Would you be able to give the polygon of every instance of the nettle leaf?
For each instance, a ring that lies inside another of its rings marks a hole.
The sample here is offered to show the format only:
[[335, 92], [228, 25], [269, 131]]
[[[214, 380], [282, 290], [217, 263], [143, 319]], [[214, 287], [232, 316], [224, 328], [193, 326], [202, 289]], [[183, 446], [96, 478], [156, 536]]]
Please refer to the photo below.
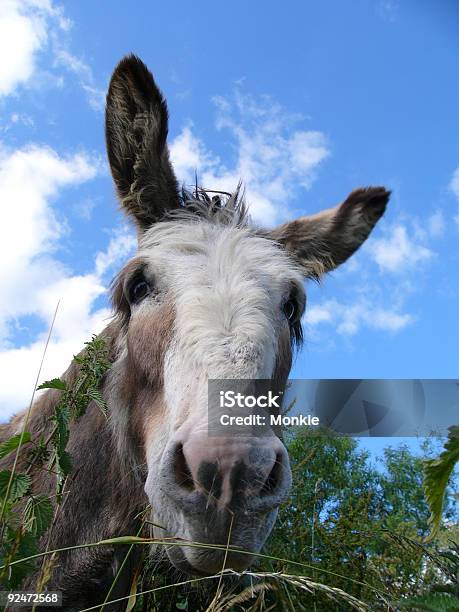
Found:
[[46, 442], [41, 438], [28, 450], [28, 457], [31, 463], [35, 465], [41, 466], [48, 460], [50, 455], [50, 451], [48, 447]]
[[449, 434], [442, 453], [437, 459], [427, 460], [424, 467], [424, 487], [427, 501], [431, 511], [431, 516], [429, 520], [432, 527], [429, 539], [433, 538], [436, 534], [440, 526], [445, 494], [448, 483], [456, 464], [459, 460], [459, 426], [453, 426], [449, 428]]
[[24, 509], [24, 522], [27, 526], [27, 530], [31, 532], [35, 536], [40, 536], [45, 532], [51, 523], [54, 511], [51, 501], [46, 495], [39, 495], [30, 497]]
[[63, 391], [67, 389], [66, 382], [59, 378], [55, 378], [48, 381], [43, 382], [42, 384], [37, 387], [37, 390], [48, 389], [56, 389], [61, 390]]
[[24, 496], [28, 491], [31, 484], [31, 477], [25, 474], [15, 473], [11, 476], [11, 471], [7, 470], [2, 470], [0, 473], [0, 497], [5, 498], [7, 494], [8, 486], [11, 478], [11, 485], [9, 486], [8, 500], [15, 501]]
[[55, 411], [52, 419], [56, 424], [56, 429], [52, 438], [52, 442], [55, 452], [55, 463], [58, 473], [58, 494], [62, 491], [63, 484], [66, 477], [72, 471], [72, 465], [70, 456], [65, 449], [69, 438], [69, 426], [70, 416], [68, 406], [59, 404], [55, 407]]
[[[5, 585], [9, 590], [18, 588], [26, 576], [34, 570], [36, 565], [36, 559], [29, 559], [28, 561], [24, 561], [15, 565], [11, 565], [8, 569], [9, 574]], [[38, 549], [36, 539], [31, 533], [25, 533], [20, 537], [19, 542], [12, 560], [14, 561], [18, 561], [34, 555], [38, 553]]]
[[105, 416], [107, 416], [107, 405], [102, 395], [99, 390], [93, 387], [92, 387], [88, 389], [87, 394], [90, 399], [93, 400], [102, 411]]
[[25, 444], [31, 440], [31, 436], [29, 432], [23, 432], [22, 437], [22, 443], [21, 440], [21, 434], [18, 434], [10, 438], [1, 444], [0, 445], [0, 459], [4, 457], [14, 450], [18, 447], [20, 443]]
[[55, 409], [52, 419], [56, 424], [56, 429], [55, 434], [53, 437], [53, 443], [56, 449], [58, 456], [63, 451], [64, 451], [69, 438], [69, 423], [70, 417], [68, 407], [59, 404]]
[[72, 470], [72, 463], [70, 454], [64, 450], [60, 450], [57, 454], [57, 463], [59, 471], [61, 473], [62, 479], [69, 475]]

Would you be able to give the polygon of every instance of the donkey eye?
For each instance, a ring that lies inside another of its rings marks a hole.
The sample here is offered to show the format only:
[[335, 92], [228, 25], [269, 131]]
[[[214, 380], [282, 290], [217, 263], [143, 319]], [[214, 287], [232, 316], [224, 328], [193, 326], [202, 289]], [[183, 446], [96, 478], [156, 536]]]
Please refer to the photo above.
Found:
[[283, 312], [286, 318], [289, 322], [293, 322], [296, 319], [298, 308], [296, 301], [291, 298], [285, 302], [283, 306]]
[[150, 286], [143, 276], [140, 276], [133, 279], [128, 289], [128, 296], [130, 304], [137, 304], [141, 302], [151, 291]]

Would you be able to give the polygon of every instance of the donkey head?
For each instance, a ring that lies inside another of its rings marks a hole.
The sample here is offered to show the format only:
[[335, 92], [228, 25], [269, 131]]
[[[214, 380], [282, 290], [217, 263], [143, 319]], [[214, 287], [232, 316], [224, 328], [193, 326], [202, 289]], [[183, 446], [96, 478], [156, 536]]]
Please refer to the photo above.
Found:
[[[207, 436], [207, 380], [212, 378], [273, 379], [279, 385], [285, 384], [291, 365], [292, 346], [301, 336], [301, 319], [305, 302], [303, 283], [307, 277], [318, 277], [345, 261], [363, 243], [384, 211], [389, 195], [383, 187], [355, 190], [339, 207], [291, 222], [269, 231], [251, 229], [236, 196], [223, 203], [202, 197], [185, 203], [180, 196], [167, 150], [168, 114], [165, 102], [146, 66], [132, 55], [121, 61], [112, 77], [107, 98], [106, 135], [109, 161], [121, 204], [136, 224], [139, 238], [138, 251], [119, 274], [114, 285], [114, 304], [121, 326], [116, 358], [109, 381], [112, 422], [118, 437], [119, 452], [145, 468], [141, 475], [157, 527], [156, 536], [242, 547], [247, 553], [228, 552], [225, 565], [240, 570], [250, 565], [251, 554], [259, 551], [273, 526], [279, 505], [291, 487], [287, 451], [276, 436], [235, 438]], [[171, 546], [166, 553], [176, 568], [202, 574], [221, 570], [226, 552], [216, 549], [184, 546]]]

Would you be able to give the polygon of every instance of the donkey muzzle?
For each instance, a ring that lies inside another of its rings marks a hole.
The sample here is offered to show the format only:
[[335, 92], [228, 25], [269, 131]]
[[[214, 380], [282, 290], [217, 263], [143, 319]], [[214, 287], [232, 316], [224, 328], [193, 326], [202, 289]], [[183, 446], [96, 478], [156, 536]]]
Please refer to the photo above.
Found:
[[[170, 536], [221, 548], [213, 550], [186, 547], [186, 541], [182, 550], [170, 549], [168, 554], [174, 564], [182, 569], [204, 573], [220, 571], [224, 565], [239, 571], [249, 566], [254, 552], [258, 553], [273, 527], [279, 505], [288, 495], [291, 484], [291, 473], [287, 452], [281, 441], [276, 436], [237, 438], [211, 437], [198, 432], [183, 436], [179, 430], [166, 449], [159, 470], [162, 505], [169, 504], [169, 513], [182, 515], [182, 528], [179, 533], [168, 532]], [[148, 495], [149, 486], [147, 478], [146, 490]], [[230, 547], [227, 552], [220, 547]]]
[[288, 457], [285, 447], [277, 437], [245, 438], [235, 438], [211, 437], [199, 434], [191, 435], [185, 439], [175, 438], [167, 450], [162, 472], [167, 494], [174, 502], [180, 505], [184, 513], [195, 510], [195, 502], [202, 498], [206, 502], [206, 506], [222, 512], [264, 513], [277, 507], [285, 498], [290, 488], [291, 476]]

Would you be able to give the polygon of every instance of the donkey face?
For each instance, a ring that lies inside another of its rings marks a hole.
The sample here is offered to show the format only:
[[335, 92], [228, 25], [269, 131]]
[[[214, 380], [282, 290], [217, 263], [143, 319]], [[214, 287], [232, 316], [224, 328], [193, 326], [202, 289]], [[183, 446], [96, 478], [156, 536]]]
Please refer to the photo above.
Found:
[[[362, 244], [385, 209], [389, 194], [383, 187], [354, 191], [342, 205], [313, 217], [302, 218], [265, 233], [249, 227], [242, 206], [233, 198], [219, 207], [206, 198], [186, 204], [179, 197], [175, 177], [167, 156], [167, 107], [147, 68], [135, 56], [124, 59], [114, 72], [107, 97], [106, 128], [108, 156], [120, 200], [137, 225], [139, 236], [138, 252], [119, 274], [114, 286], [114, 305], [122, 325], [117, 357], [109, 378], [112, 423], [118, 438], [120, 453], [147, 467], [142, 474], [156, 525], [156, 536], [241, 547], [250, 554], [231, 552], [226, 555], [226, 566], [240, 570], [250, 565], [251, 554], [259, 551], [274, 524], [279, 504], [286, 498], [290, 485], [290, 470], [286, 450], [278, 437], [210, 438], [207, 432], [207, 382], [209, 378], [274, 379], [278, 387], [285, 384], [291, 364], [291, 343], [301, 336], [300, 320], [304, 307], [303, 279], [318, 276], [342, 263]], [[171, 545], [167, 553], [174, 566], [195, 573], [211, 573], [221, 570], [225, 557], [225, 550]]]

